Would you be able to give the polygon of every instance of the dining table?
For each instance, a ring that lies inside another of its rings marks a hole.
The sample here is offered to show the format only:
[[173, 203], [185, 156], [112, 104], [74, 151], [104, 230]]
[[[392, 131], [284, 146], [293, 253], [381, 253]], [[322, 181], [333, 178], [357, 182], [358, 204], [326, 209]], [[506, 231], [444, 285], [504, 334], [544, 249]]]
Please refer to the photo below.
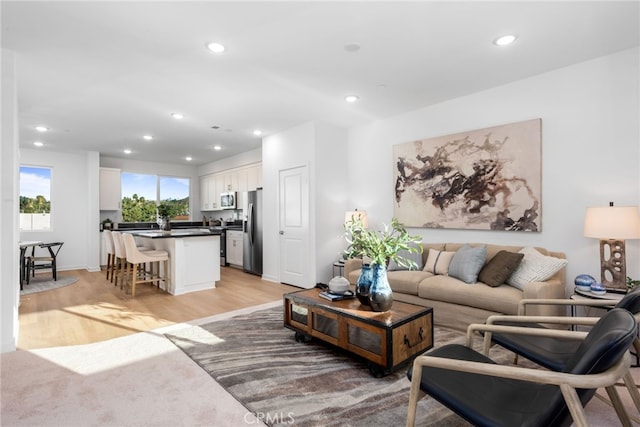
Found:
[[23, 290], [23, 285], [26, 279], [27, 279], [26, 275], [28, 274], [26, 262], [26, 253], [29, 248], [33, 249], [32, 250], [32, 256], [36, 246], [43, 244], [42, 241], [33, 240], [31, 241], [19, 241], [20, 256], [19, 260], [20, 266], [20, 290]]

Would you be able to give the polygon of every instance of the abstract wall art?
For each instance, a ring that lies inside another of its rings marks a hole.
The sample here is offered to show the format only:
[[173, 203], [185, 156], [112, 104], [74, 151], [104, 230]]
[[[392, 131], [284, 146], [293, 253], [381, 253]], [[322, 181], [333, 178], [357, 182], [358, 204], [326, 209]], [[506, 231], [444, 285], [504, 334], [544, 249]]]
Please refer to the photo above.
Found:
[[541, 118], [526, 121], [393, 145], [394, 173], [394, 216], [404, 225], [412, 227], [541, 232]]

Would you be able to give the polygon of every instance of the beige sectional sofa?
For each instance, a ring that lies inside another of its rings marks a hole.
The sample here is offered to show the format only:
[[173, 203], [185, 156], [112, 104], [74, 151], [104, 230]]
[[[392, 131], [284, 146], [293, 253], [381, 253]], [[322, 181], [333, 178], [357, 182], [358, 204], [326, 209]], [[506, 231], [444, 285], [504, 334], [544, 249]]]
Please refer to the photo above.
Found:
[[[545, 281], [530, 282], [522, 285], [522, 290], [504, 283], [498, 286], [490, 286], [481, 282], [467, 283], [445, 274], [436, 274], [422, 270], [402, 270], [388, 271], [388, 278], [393, 291], [394, 300], [430, 307], [434, 309], [434, 324], [464, 330], [471, 323], [483, 323], [488, 316], [496, 314], [517, 314], [519, 300], [526, 298], [544, 299], [549, 298], [565, 298], [565, 268], [563, 267]], [[464, 245], [460, 243], [439, 243], [431, 244], [423, 243], [422, 264], [426, 264], [429, 250], [452, 252], [458, 251]], [[345, 264], [344, 274], [351, 284], [356, 284], [360, 274], [362, 259], [348, 259]], [[486, 262], [490, 261], [499, 251], [519, 252], [524, 247], [486, 244]], [[534, 315], [565, 315], [561, 307], [540, 306], [527, 314]], [[535, 248], [540, 254], [565, 260], [565, 254], [558, 252], [552, 252], [542, 248]], [[472, 243], [470, 247], [478, 247], [484, 244]]]

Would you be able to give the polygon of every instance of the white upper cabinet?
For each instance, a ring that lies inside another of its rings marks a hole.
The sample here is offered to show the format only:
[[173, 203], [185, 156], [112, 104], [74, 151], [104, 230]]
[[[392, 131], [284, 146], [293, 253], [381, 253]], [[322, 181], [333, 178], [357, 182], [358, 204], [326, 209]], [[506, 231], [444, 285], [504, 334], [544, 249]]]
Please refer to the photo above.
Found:
[[221, 193], [237, 191], [237, 199], [236, 203], [237, 209], [241, 209], [243, 202], [243, 192], [255, 190], [262, 186], [262, 175], [261, 164], [255, 165], [229, 170], [228, 171], [200, 177], [200, 210], [204, 211], [221, 210], [220, 206], [220, 197]]
[[121, 178], [120, 176], [121, 170], [113, 168], [100, 168], [100, 180], [99, 184], [100, 192], [100, 210], [109, 211], [118, 211], [121, 207]]

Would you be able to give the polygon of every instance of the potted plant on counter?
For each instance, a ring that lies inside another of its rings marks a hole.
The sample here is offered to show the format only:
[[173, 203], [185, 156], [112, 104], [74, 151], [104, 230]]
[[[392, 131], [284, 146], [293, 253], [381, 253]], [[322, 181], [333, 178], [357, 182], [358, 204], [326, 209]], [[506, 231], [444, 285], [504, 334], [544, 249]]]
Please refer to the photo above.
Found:
[[157, 207], [157, 222], [160, 228], [166, 231], [171, 230], [170, 219], [178, 213], [178, 209], [175, 205], [165, 202], [161, 202]]
[[392, 219], [390, 226], [384, 224], [384, 231], [373, 231], [365, 228], [360, 218], [354, 216], [345, 224], [346, 238], [348, 245], [345, 254], [347, 258], [363, 257], [363, 266], [362, 273], [366, 275], [365, 261], [367, 257], [370, 263], [371, 281], [367, 296], [367, 279], [361, 275], [356, 290], [361, 304], [367, 300], [373, 311], [386, 311], [390, 309], [393, 301], [392, 292], [387, 279], [387, 264], [392, 260], [399, 266], [407, 268], [416, 268], [417, 264], [413, 260], [403, 257], [402, 253], [422, 253], [421, 236], [410, 235], [404, 226], [396, 218]]

